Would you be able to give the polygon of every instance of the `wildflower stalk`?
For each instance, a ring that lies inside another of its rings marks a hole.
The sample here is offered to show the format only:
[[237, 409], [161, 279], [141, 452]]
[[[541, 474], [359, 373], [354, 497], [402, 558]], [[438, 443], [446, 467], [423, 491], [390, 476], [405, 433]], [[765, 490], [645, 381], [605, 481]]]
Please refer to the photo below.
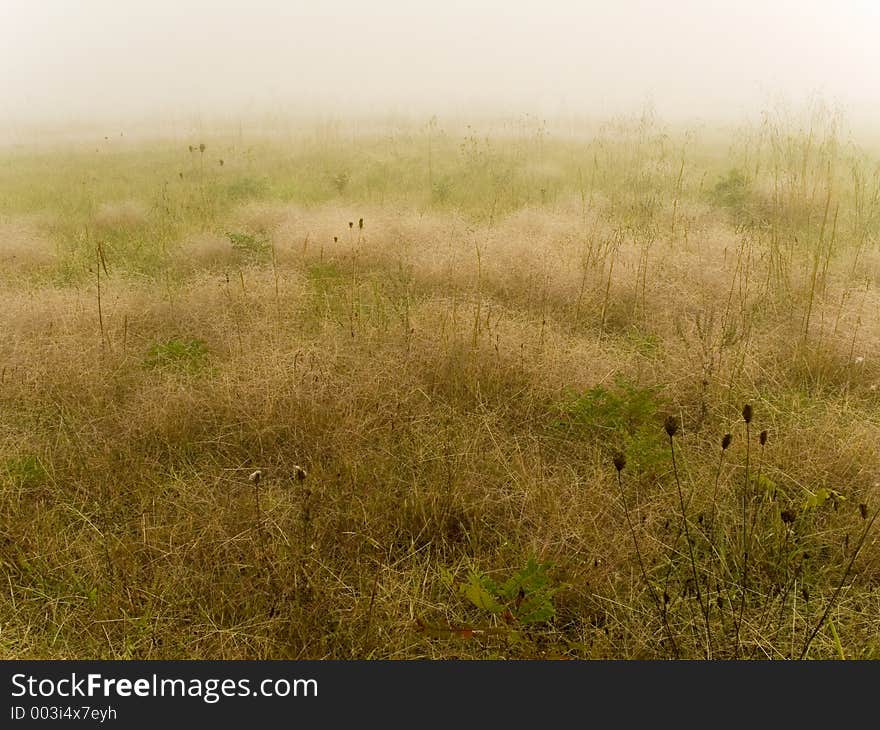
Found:
[[677, 468], [674, 445], [674, 437], [679, 428], [678, 421], [674, 416], [668, 416], [665, 423], [665, 429], [669, 439], [673, 469], [682, 515], [682, 523], [689, 554], [696, 594], [704, 620], [706, 633], [706, 659], [710, 658], [711, 650], [711, 631], [708, 619], [708, 611], [704, 605], [693, 549], [693, 544], [688, 527], [687, 512]]
[[622, 482], [622, 471], [627, 463], [624, 454], [618, 453], [613, 460], [617, 475], [617, 481], [627, 522], [633, 542], [641, 574], [659, 614], [675, 658], [679, 658], [679, 651], [668, 622], [666, 607], [662, 604], [648, 577], [641, 554], [637, 537], [628, 506]]
[[[720, 476], [723, 466], [724, 456], [732, 441], [732, 434], [726, 433], [722, 438], [718, 465], [714, 482], [711, 510], [707, 531], [707, 535], [709, 543], [709, 570], [710, 576], [714, 576], [714, 561], [716, 548], [715, 544], [714, 525], [717, 507], [717, 498]], [[706, 620], [708, 622], [711, 609], [711, 589], [706, 589], [710, 592], [707, 594], [705, 606]]]
[[804, 644], [800, 654], [799, 659], [803, 660], [807, 654], [813, 641], [824, 625], [827, 618], [851, 572], [854, 563], [865, 543], [867, 537], [880, 512], [880, 510], [875, 510], [873, 517], [868, 521], [859, 541], [851, 556], [846, 568], [820, 619], [807, 639]]
[[742, 494], [742, 529], [743, 569], [742, 573], [740, 605], [736, 622], [736, 629], [734, 657], [738, 658], [739, 653], [741, 624], [744, 610], [747, 588], [747, 569], [749, 548], [748, 543], [748, 518], [747, 514], [748, 508], [750, 453], [750, 425], [753, 415], [753, 410], [751, 404], [745, 404], [742, 411], [742, 416], [745, 423], [746, 437], [745, 478]]

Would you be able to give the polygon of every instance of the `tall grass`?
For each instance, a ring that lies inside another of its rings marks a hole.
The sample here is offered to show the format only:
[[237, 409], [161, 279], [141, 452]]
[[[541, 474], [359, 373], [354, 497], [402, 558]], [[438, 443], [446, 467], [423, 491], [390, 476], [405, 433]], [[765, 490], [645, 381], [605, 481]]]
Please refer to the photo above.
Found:
[[349, 135], [342, 123], [284, 130], [282, 135], [237, 133], [0, 151], [0, 566], [0, 649], [5, 657], [312, 657], [869, 658], [880, 653], [875, 524], [880, 478], [876, 309], [880, 271], [877, 161], [847, 140], [841, 118], [817, 108], [801, 118], [766, 114], [759, 124], [718, 133], [670, 128], [649, 114], [583, 128], [534, 120], [467, 125], [442, 119]]

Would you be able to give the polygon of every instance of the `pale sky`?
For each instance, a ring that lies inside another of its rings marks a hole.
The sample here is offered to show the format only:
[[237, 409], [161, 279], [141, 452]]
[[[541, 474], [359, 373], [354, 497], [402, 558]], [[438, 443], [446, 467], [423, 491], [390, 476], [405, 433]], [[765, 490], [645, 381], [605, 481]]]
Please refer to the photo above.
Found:
[[815, 95], [852, 113], [880, 119], [880, 0], [736, 0], [596, 1], [438, 0], [313, 0], [0, 0], [0, 119], [54, 121], [220, 113], [234, 115], [263, 109], [307, 115], [310, 111], [339, 113], [497, 111], [535, 114], [582, 113], [598, 116], [637, 110], [649, 100], [662, 116], [710, 119], [756, 113], [770, 99], [781, 97], [797, 104]]

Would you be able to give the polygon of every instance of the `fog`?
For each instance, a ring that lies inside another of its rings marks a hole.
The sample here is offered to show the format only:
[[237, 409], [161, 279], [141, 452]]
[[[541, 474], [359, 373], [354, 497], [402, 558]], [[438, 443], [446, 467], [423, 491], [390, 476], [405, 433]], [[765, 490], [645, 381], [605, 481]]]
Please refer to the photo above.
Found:
[[0, 0], [0, 122], [50, 121], [57, 124], [96, 119], [155, 119], [193, 115], [242, 115], [258, 111], [296, 115], [484, 113], [584, 114], [598, 116], [634, 111], [649, 103], [665, 118], [719, 119], [751, 114], [780, 98], [796, 104], [817, 97], [859, 119], [880, 119], [880, 5], [870, 0], [842, 2], [792, 1], [633, 0], [512, 2], [497, 0], [446, 0], [442, 3], [401, 0], [348, 1], [218, 0]]

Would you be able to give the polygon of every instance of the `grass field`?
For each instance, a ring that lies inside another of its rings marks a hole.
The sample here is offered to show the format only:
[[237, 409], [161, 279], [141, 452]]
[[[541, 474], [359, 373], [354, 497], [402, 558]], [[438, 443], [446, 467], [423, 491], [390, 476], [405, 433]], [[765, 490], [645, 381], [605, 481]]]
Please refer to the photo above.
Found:
[[880, 554], [873, 525], [880, 499], [880, 165], [850, 140], [833, 115], [818, 112], [802, 121], [774, 117], [730, 130], [670, 130], [649, 115], [580, 130], [530, 119], [493, 123], [319, 124], [136, 140], [115, 132], [66, 142], [4, 147], [0, 153], [0, 649], [3, 658], [799, 658], [876, 658], [880, 652]]

